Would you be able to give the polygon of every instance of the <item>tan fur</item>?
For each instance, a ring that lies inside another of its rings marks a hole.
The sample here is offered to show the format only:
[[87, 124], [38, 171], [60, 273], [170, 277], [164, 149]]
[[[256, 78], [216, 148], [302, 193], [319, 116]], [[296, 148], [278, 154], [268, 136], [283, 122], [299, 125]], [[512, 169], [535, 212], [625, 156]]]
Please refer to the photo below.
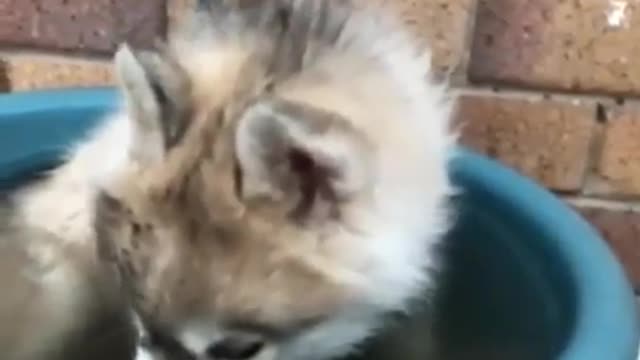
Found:
[[[104, 306], [118, 302], [98, 286], [106, 281], [101, 274], [83, 272], [94, 267], [82, 263], [83, 257], [75, 254], [72, 246], [58, 246], [63, 242], [52, 234], [40, 229], [34, 228], [14, 220], [7, 209], [0, 207], [0, 282], [5, 290], [0, 298], [0, 351], [4, 360], [42, 360], [103, 359], [131, 355], [131, 334], [124, 316]], [[85, 320], [94, 318], [99, 321], [101, 329], [92, 328], [94, 324]], [[87, 307], [85, 301], [91, 297], [94, 302]], [[67, 291], [74, 291], [75, 297], [69, 297]], [[90, 279], [90, 284], [85, 283], [85, 279]]]
[[[110, 196], [117, 197], [122, 204], [111, 208], [104, 202], [99, 202], [99, 227], [109, 239], [117, 239], [119, 248], [115, 250], [131, 280], [139, 280], [140, 307], [149, 312], [148, 316], [170, 324], [203, 314], [215, 313], [230, 322], [255, 323], [285, 330], [335, 310], [340, 298], [348, 295], [328, 269], [332, 267], [330, 257], [308, 254], [323, 239], [313, 229], [292, 224], [287, 206], [260, 199], [251, 199], [245, 202], [234, 194], [235, 168], [234, 152], [228, 130], [223, 124], [226, 119], [208, 118], [202, 126], [189, 133], [183, 140], [184, 145], [176, 148], [162, 166], [140, 169], [134, 168], [109, 189]], [[309, 300], [299, 301], [301, 295]]]

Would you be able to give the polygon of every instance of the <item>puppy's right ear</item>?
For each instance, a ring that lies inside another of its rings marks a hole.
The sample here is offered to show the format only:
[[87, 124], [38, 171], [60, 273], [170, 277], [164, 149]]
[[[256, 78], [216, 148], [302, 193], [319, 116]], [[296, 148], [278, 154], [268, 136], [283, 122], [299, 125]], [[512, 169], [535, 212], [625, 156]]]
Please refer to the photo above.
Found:
[[190, 85], [187, 76], [181, 67], [168, 54], [161, 51], [135, 51], [125, 44], [117, 50], [115, 57], [115, 68], [130, 118], [132, 131], [128, 152], [130, 160], [142, 165], [152, 165], [162, 160], [166, 152], [180, 140], [188, 124], [189, 118], [189, 103]]

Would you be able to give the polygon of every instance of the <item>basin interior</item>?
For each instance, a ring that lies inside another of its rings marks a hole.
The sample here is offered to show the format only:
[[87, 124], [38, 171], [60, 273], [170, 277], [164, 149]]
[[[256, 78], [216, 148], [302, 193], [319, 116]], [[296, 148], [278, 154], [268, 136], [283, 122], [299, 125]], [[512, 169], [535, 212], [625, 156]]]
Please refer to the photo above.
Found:
[[[465, 192], [454, 201], [458, 212], [456, 224], [440, 251], [444, 259], [444, 268], [439, 275], [439, 291], [417, 303], [411, 316], [397, 319], [397, 325], [389, 328], [386, 334], [373, 340], [359, 359], [383, 360], [400, 359], [415, 360], [427, 358], [429, 344], [436, 344], [437, 352], [436, 359], [457, 360], [536, 360], [557, 359], [569, 340], [575, 323], [577, 303], [573, 281], [563, 260], [553, 250], [542, 231], [505, 204], [505, 199], [496, 198], [469, 178], [455, 178]], [[428, 325], [428, 317], [436, 319], [431, 329]], [[432, 312], [426, 311], [429, 305], [433, 308]]]

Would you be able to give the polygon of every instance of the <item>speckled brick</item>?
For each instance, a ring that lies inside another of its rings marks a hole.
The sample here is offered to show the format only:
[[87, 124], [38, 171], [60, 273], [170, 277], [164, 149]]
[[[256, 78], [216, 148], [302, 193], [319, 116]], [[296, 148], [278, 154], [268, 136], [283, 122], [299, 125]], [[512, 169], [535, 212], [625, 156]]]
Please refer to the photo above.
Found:
[[110, 63], [105, 62], [78, 60], [67, 60], [55, 57], [28, 57], [14, 57], [2, 61], [4, 72], [0, 78], [4, 77], [9, 85], [9, 90], [16, 91], [70, 87], [81, 87], [113, 85], [115, 81]]
[[640, 94], [640, 3], [635, 1], [587, 0], [568, 1], [548, 0], [480, 0], [474, 35], [469, 73], [472, 81], [481, 82], [498, 82], [519, 86], [582, 92], [601, 92], [625, 94], [629, 93]]
[[440, 73], [448, 73], [455, 70], [463, 64], [468, 22], [475, 4], [475, 0], [357, 0], [362, 2], [387, 9], [398, 16], [419, 41], [427, 42], [433, 51], [433, 64]]
[[587, 166], [589, 149], [595, 122], [594, 118], [595, 110], [592, 105], [539, 99], [520, 99], [475, 95], [461, 97], [456, 119], [462, 130], [462, 140], [465, 145], [494, 158], [547, 186], [552, 189], [562, 191], [575, 191], [581, 187]]
[[637, 290], [640, 290], [640, 213], [630, 211], [616, 210], [612, 210], [601, 208], [578, 208], [578, 211], [590, 222], [595, 226], [610, 245], [625, 268], [629, 277]]
[[640, 109], [632, 106], [623, 106], [611, 110], [604, 128], [600, 155], [598, 156], [596, 166], [596, 173], [589, 185], [588, 191], [595, 194], [604, 195], [640, 195]]
[[40, 48], [69, 51], [108, 52], [113, 51], [118, 43], [125, 41], [138, 46], [148, 46], [156, 36], [163, 36], [166, 24], [165, 0], [2, 0], [0, 4], [0, 45], [21, 47]]

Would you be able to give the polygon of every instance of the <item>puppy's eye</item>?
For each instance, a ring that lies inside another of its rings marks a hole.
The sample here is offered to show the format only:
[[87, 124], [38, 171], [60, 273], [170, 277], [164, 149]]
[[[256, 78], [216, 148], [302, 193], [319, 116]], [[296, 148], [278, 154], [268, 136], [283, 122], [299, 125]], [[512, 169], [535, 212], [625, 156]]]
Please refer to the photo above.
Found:
[[279, 324], [273, 324], [261, 323], [253, 321], [244, 321], [238, 320], [228, 323], [229, 327], [239, 330], [263, 335], [264, 336], [271, 339], [282, 339], [305, 331], [314, 327], [327, 319], [323, 316], [319, 316], [317, 317], [298, 319], [293, 320]]
[[140, 345], [153, 351], [158, 351], [166, 355], [173, 360], [196, 360], [196, 357], [187, 350], [178, 340], [162, 331], [155, 329], [151, 329], [140, 341]]
[[142, 231], [142, 225], [136, 222], [133, 222], [131, 225], [131, 231], [133, 235], [139, 235]]

